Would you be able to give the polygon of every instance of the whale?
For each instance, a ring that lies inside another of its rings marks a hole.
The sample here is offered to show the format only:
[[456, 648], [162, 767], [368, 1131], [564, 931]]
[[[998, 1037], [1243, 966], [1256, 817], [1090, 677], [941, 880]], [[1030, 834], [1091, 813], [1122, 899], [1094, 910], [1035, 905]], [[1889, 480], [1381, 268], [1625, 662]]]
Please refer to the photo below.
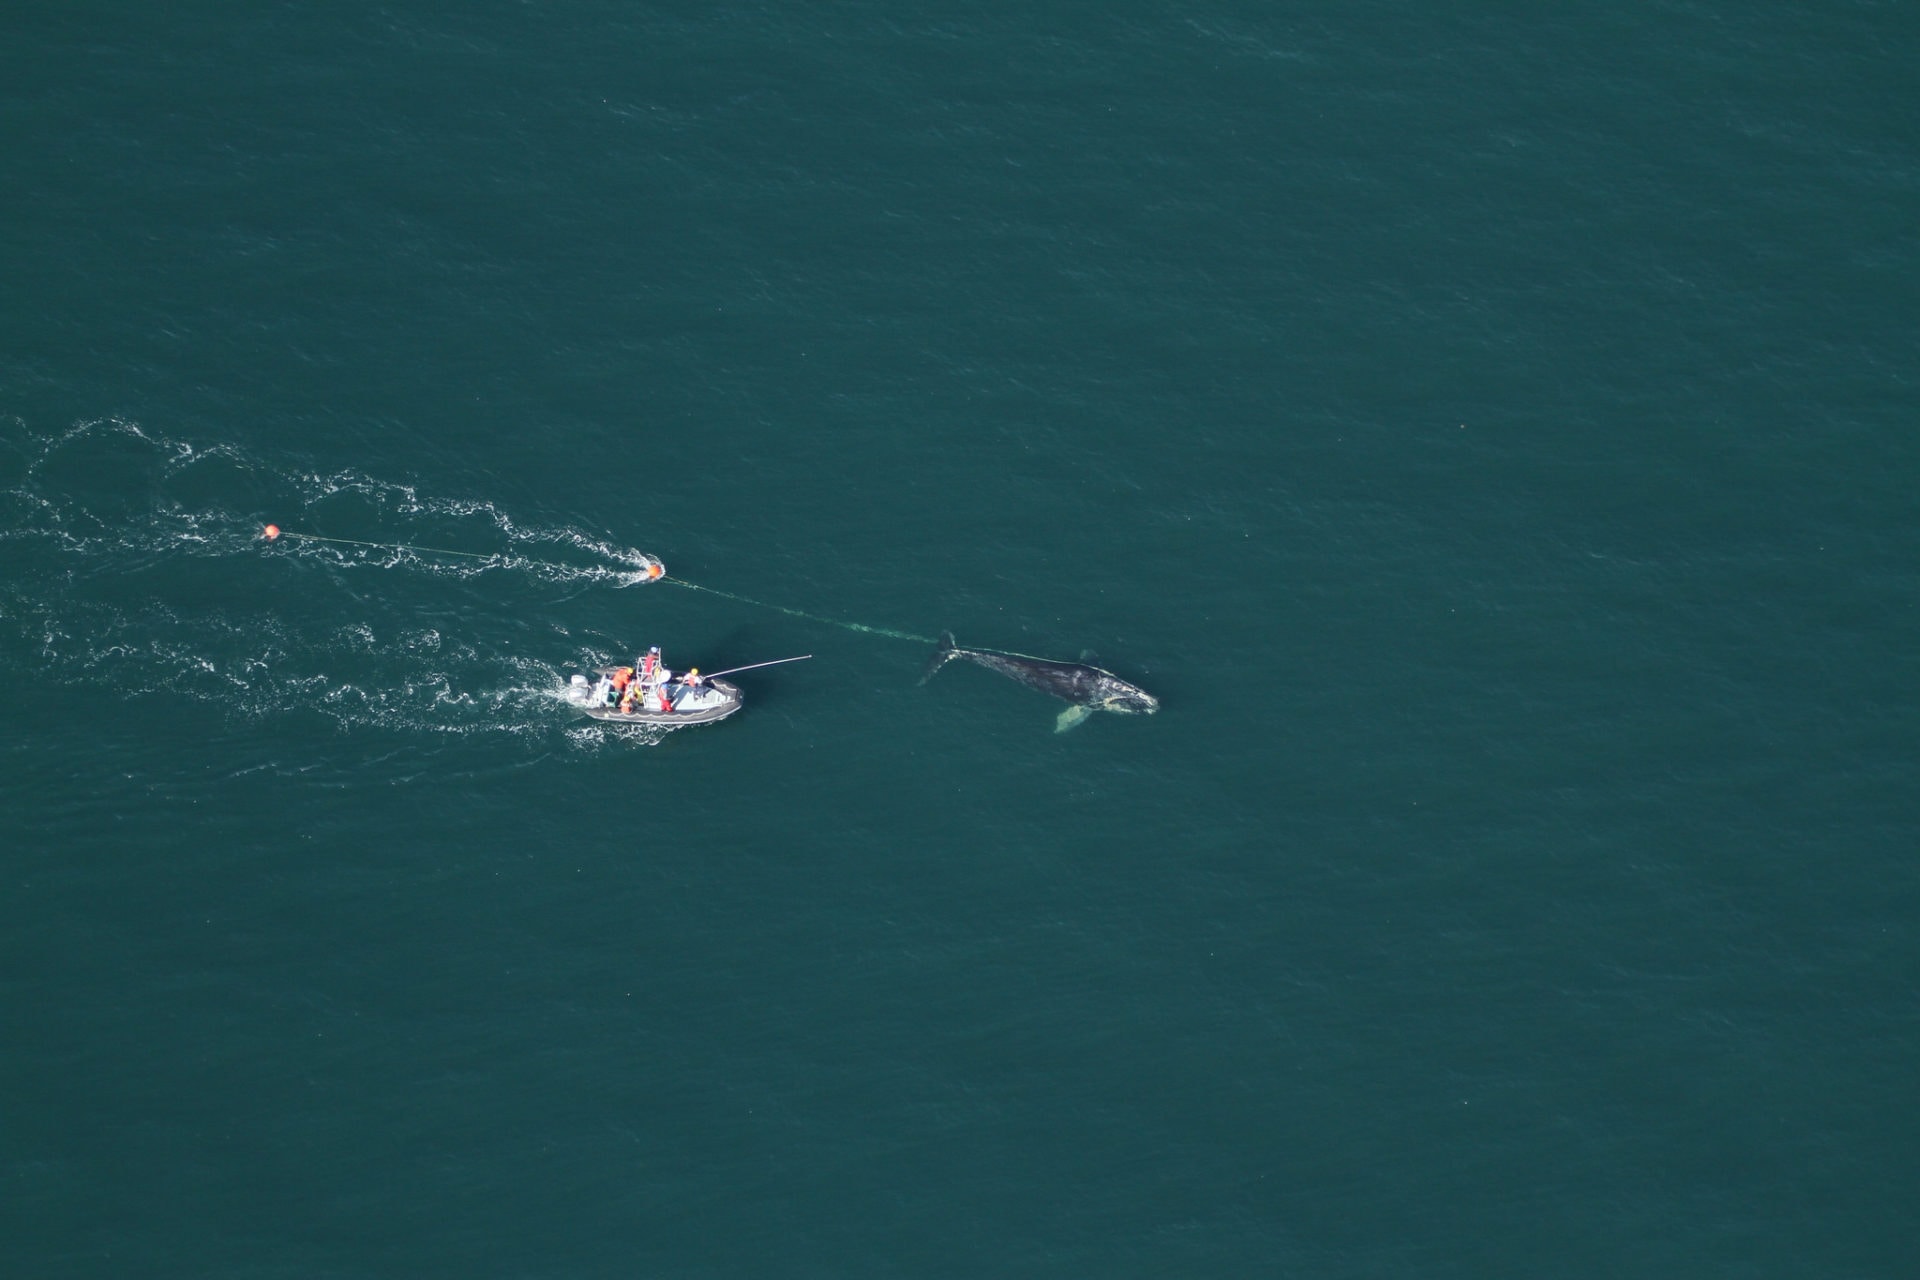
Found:
[[1008, 677], [1014, 681], [1072, 704], [1058, 716], [1054, 732], [1063, 732], [1082, 722], [1095, 710], [1126, 714], [1153, 714], [1160, 708], [1157, 698], [1111, 672], [1084, 662], [1064, 662], [997, 650], [958, 647], [951, 632], [943, 632], [919, 682], [922, 686], [951, 661], [956, 659], [971, 662]]

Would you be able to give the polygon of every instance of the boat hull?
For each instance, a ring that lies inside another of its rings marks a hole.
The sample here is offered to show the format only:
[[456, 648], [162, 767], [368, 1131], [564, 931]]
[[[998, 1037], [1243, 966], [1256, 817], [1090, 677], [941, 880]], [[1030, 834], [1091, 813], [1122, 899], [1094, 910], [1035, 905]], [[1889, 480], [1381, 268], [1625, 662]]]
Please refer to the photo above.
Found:
[[[637, 700], [627, 712], [597, 701], [592, 697], [592, 684], [577, 677], [567, 692], [567, 701], [587, 717], [606, 723], [674, 728], [717, 722], [737, 712], [744, 701], [739, 687], [724, 679], [705, 679], [697, 689], [676, 683], [668, 687], [673, 711], [661, 711], [656, 698], [650, 708], [643, 710]], [[603, 676], [611, 674], [614, 669], [608, 668], [598, 673]]]

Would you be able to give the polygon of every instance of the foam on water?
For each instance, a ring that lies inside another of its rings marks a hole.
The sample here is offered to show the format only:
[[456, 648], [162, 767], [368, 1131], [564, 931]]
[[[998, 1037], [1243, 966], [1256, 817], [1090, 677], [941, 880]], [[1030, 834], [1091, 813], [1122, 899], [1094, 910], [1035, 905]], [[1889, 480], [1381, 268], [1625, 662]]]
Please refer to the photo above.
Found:
[[[351, 472], [326, 473], [283, 466], [226, 445], [201, 446], [167, 438], [130, 421], [108, 418], [39, 438], [17, 421], [0, 425], [0, 541], [9, 569], [0, 584], [0, 661], [72, 690], [76, 699], [112, 701], [164, 692], [217, 704], [240, 718], [316, 715], [346, 730], [368, 726], [442, 734], [510, 734], [548, 742], [557, 734], [576, 747], [656, 742], [663, 734], [575, 724], [564, 698], [568, 669], [511, 651], [526, 629], [526, 608], [507, 626], [511, 592], [468, 585], [487, 575], [530, 586], [623, 587], [646, 581], [647, 555], [582, 529], [524, 524], [488, 501], [424, 496], [416, 486]], [[353, 536], [376, 546], [291, 539], [269, 544], [259, 533], [268, 516]], [[584, 667], [604, 660], [604, 652], [549, 622], [552, 657]], [[403, 572], [415, 581], [352, 586], [348, 579], [382, 571]], [[419, 622], [424, 613], [461, 616], [461, 632]], [[458, 559], [413, 548], [427, 541], [465, 546]]]
[[5, 492], [0, 540], [42, 537], [80, 555], [227, 555], [258, 549], [262, 526], [270, 520], [317, 536], [312, 540], [290, 539], [282, 554], [322, 558], [345, 567], [400, 568], [463, 579], [504, 569], [547, 584], [644, 585], [655, 558], [578, 528], [524, 525], [489, 501], [423, 496], [418, 487], [349, 470], [323, 472], [286, 467], [223, 444], [202, 447], [160, 435], [124, 418], [82, 422], [54, 437], [37, 438], [17, 419], [6, 424], [3, 442], [23, 464]]

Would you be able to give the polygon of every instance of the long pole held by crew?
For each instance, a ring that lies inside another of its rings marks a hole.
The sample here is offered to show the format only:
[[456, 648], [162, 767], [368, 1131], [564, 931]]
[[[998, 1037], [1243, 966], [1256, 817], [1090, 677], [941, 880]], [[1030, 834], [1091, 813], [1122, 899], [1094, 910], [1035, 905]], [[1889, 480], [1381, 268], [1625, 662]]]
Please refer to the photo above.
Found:
[[700, 679], [704, 680], [749, 670], [792, 662], [810, 659], [814, 655], [802, 655], [793, 657], [752, 664], [712, 673], [703, 673]]

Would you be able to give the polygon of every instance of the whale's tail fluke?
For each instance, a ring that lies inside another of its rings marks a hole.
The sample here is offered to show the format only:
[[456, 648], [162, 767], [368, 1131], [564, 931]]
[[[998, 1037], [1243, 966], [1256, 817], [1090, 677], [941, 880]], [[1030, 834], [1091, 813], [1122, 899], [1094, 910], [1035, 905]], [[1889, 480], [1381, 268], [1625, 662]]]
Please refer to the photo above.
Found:
[[951, 631], [942, 631], [935, 651], [927, 663], [919, 682], [922, 686], [929, 680], [949, 661], [958, 655], [959, 651]]

